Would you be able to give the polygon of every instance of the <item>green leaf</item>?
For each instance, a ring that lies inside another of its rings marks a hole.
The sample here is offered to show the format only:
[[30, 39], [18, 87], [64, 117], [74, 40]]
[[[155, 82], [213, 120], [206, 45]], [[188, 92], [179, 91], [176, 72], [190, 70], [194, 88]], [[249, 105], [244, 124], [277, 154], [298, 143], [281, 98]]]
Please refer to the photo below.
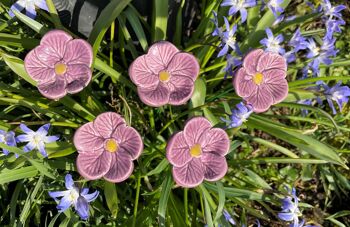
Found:
[[152, 170], [147, 173], [147, 176], [151, 176], [153, 175], [160, 174], [169, 164], [168, 160], [165, 157], [157, 166], [156, 168]]
[[289, 87], [297, 87], [301, 85], [304, 85], [317, 82], [318, 81], [329, 81], [333, 80], [340, 81], [346, 81], [350, 80], [350, 77], [348, 76], [328, 76], [326, 77], [319, 77], [307, 78], [305, 79], [292, 81], [288, 83]]
[[221, 182], [216, 182], [217, 189], [218, 191], [219, 199], [219, 203], [216, 214], [214, 219], [214, 223], [217, 223], [221, 216], [222, 216], [223, 210], [225, 203], [225, 193], [224, 188]]
[[[205, 101], [206, 93], [206, 85], [203, 79], [202, 78], [198, 78], [195, 82], [194, 91], [192, 97], [191, 96], [190, 108], [195, 108], [199, 106], [204, 105]], [[192, 113], [195, 116], [201, 115], [201, 111], [196, 111]]]
[[36, 82], [28, 75], [24, 67], [24, 62], [20, 59], [16, 57], [3, 53], [5, 52], [0, 51], [0, 54], [3, 59], [10, 69], [15, 72], [15, 73], [26, 81], [34, 86], [36, 86]]
[[213, 221], [210, 208], [207, 198], [203, 193], [202, 199], [203, 197], [204, 203], [204, 207], [205, 213], [206, 223], [209, 227], [213, 227], [214, 225], [213, 226]]
[[152, 38], [153, 42], [163, 40], [167, 39], [166, 38], [167, 31], [168, 13], [168, 0], [153, 0], [153, 4], [154, 8], [153, 13], [154, 11], [153, 18], [153, 34]]
[[52, 0], [46, 0], [46, 3], [48, 7], [49, 12], [52, 18], [54, 24], [56, 28], [61, 29], [64, 27], [62, 25], [60, 19], [58, 15], [58, 13]]
[[133, 7], [129, 7], [125, 10], [125, 14], [138, 39], [144, 51], [145, 51], [149, 48], [148, 47], [147, 39], [140, 21], [138, 16], [135, 12], [135, 10]]
[[105, 181], [104, 192], [105, 197], [106, 199], [107, 205], [112, 214], [112, 217], [115, 218], [117, 217], [118, 211], [118, 197], [116, 187], [117, 186], [113, 183]]
[[345, 168], [349, 169], [345, 164], [340, 158], [335, 151], [326, 145], [311, 137], [292, 130], [285, 126], [281, 126], [276, 124], [271, 123], [264, 118], [256, 116], [251, 116], [247, 123], [249, 127], [258, 129], [264, 131], [297, 147], [301, 150], [307, 152], [316, 157], [326, 161], [341, 165]]
[[36, 32], [42, 35], [46, 33], [48, 30], [49, 29], [43, 26], [43, 25], [27, 16], [16, 10], [11, 11], [15, 14], [16, 18], [17, 18], [25, 24]]
[[249, 169], [245, 168], [244, 170], [248, 175], [249, 176], [251, 181], [256, 185], [262, 186], [260, 187], [263, 189], [268, 189], [272, 190], [272, 189], [268, 183], [262, 178], [254, 172]]
[[38, 170], [33, 166], [27, 166], [29, 167], [24, 167], [19, 169], [3, 171], [0, 174], [0, 184], [4, 184], [10, 182], [28, 178], [36, 176], [38, 174]]
[[105, 34], [112, 23], [120, 14], [124, 9], [131, 1], [132, 0], [112, 0], [104, 9], [101, 13], [96, 22], [90, 34], [90, 36], [88, 40], [91, 44], [93, 47], [94, 57], [94, 59], [97, 54], [97, 53]]
[[159, 222], [160, 226], [165, 226], [166, 214], [167, 207], [169, 198], [173, 184], [172, 176], [171, 176], [170, 172], [169, 172], [164, 180], [162, 184], [161, 195], [160, 197], [158, 210]]

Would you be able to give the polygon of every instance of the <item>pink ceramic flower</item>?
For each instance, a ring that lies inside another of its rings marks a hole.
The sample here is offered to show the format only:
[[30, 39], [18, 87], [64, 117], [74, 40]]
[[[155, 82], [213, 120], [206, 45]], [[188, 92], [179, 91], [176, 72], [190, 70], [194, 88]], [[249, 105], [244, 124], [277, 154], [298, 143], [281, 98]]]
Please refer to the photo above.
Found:
[[148, 53], [137, 58], [132, 64], [129, 69], [129, 74], [132, 80], [137, 86], [138, 93], [141, 100], [147, 105], [157, 107], [167, 104], [176, 105], [180, 105], [186, 103], [192, 95], [194, 88], [194, 84], [199, 72], [199, 63], [193, 55], [179, 51], [174, 45], [166, 41], [162, 41], [156, 43], [149, 48]]
[[38, 88], [42, 95], [50, 99], [60, 99], [68, 93], [73, 94], [81, 91], [81, 90], [90, 83], [92, 73], [90, 68], [92, 63], [93, 55], [91, 45], [82, 39], [74, 39], [68, 34], [63, 31], [58, 30], [54, 30], [47, 33], [41, 40], [40, 45], [28, 53], [24, 61], [26, 70], [30, 77], [34, 79], [38, 84]]
[[77, 165], [78, 171], [85, 179], [94, 180], [102, 177], [111, 182], [122, 182], [130, 176], [134, 168], [133, 161], [139, 157], [143, 149], [143, 144], [140, 135], [134, 128], [127, 126], [123, 118], [118, 114], [111, 112], [108, 112], [101, 114], [92, 122], [90, 122], [80, 127], [75, 133], [73, 142], [79, 153], [77, 160]]
[[288, 93], [288, 84], [286, 78], [285, 80], [287, 67], [285, 58], [276, 53], [269, 52], [265, 52], [261, 49], [257, 49], [250, 52], [244, 59], [242, 67], [237, 72], [234, 78], [233, 83], [237, 94], [244, 99], [247, 103], [252, 105], [255, 113], [263, 112], [269, 109], [270, 106], [278, 103], [285, 99]]
[[183, 131], [176, 133], [169, 141], [166, 149], [167, 151], [167, 158], [173, 166], [173, 177], [177, 184], [184, 187], [195, 187], [202, 183], [204, 179], [208, 181], [216, 181], [222, 178], [227, 173], [227, 163], [225, 157], [229, 150], [230, 145], [230, 141], [225, 131], [219, 128], [213, 128], [210, 122], [205, 117], [196, 117], [188, 121], [185, 126]]

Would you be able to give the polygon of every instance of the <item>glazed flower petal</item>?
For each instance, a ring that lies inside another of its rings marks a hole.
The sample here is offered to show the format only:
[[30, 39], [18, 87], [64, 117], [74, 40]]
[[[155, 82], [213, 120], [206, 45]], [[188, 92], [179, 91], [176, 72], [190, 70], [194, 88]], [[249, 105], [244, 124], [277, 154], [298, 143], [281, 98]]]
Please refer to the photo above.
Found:
[[170, 62], [167, 68], [171, 75], [178, 75], [185, 76], [190, 78], [194, 81], [196, 80], [199, 72], [199, 65], [197, 60], [193, 55], [186, 53], [182, 53], [178, 52], [180, 53], [175, 54], [171, 61]]
[[93, 122], [88, 122], [90, 123], [85, 124], [78, 129], [75, 133], [74, 135], [73, 142], [79, 153], [80, 152], [101, 152], [101, 148], [103, 148], [104, 144], [104, 138], [95, 130]]
[[164, 105], [168, 103], [170, 97], [170, 93], [169, 88], [166, 84], [160, 82], [156, 88], [146, 88], [138, 87], [137, 91], [141, 101], [150, 106], [157, 107]]
[[258, 113], [263, 112], [269, 109], [269, 108], [273, 103], [273, 98], [268, 87], [269, 86], [264, 85], [257, 87], [256, 93], [251, 95], [251, 96], [246, 98], [246, 101], [253, 106], [253, 110]]
[[131, 174], [134, 168], [134, 165], [132, 161], [130, 156], [126, 153], [120, 152], [119, 151], [113, 154], [112, 155], [112, 164], [110, 167], [110, 169], [104, 176], [105, 179], [111, 182], [117, 183], [126, 180]]
[[242, 97], [248, 97], [252, 94], [256, 92], [257, 88], [256, 84], [252, 80], [250, 75], [248, 75], [245, 69], [246, 68], [240, 68], [237, 72], [234, 78], [233, 85], [234, 83], [234, 87], [237, 94], [238, 95]]
[[45, 35], [41, 40], [40, 45], [47, 46], [48, 48], [52, 48], [53, 52], [51, 53], [53, 54], [60, 58], [63, 58], [66, 50], [66, 45], [72, 38], [69, 34], [63, 31], [59, 30], [53, 30], [49, 32], [45, 34]]
[[101, 136], [105, 138], [109, 138], [111, 137], [113, 133], [119, 125], [125, 124], [125, 120], [118, 114], [113, 112], [107, 112], [100, 114], [95, 120], [94, 119], [93, 126], [95, 129]]
[[62, 77], [56, 77], [53, 81], [49, 81], [42, 83], [37, 86], [41, 94], [46, 97], [52, 99], [57, 99], [61, 98], [65, 96], [67, 92], [66, 91], [66, 80]]
[[133, 160], [137, 159], [140, 155], [143, 149], [143, 146], [142, 139], [139, 133], [133, 128], [123, 124], [119, 126], [118, 126], [114, 132], [111, 137], [115, 138], [118, 143], [119, 147], [119, 149], [117, 153], [125, 153], [129, 155], [131, 160]]
[[145, 88], [152, 87], [156, 86], [159, 82], [159, 80], [158, 75], [153, 72], [148, 66], [146, 60], [146, 55], [141, 55], [143, 56], [138, 57], [132, 64], [129, 69], [129, 73], [130, 77], [134, 84], [141, 87]]
[[35, 52], [35, 50], [31, 50], [26, 56], [24, 61], [26, 66], [26, 70], [27, 72], [35, 81], [40, 82], [52, 81], [55, 77], [55, 73], [53, 68], [48, 67], [45, 63], [39, 60]]
[[208, 131], [212, 126], [211, 124], [206, 118], [202, 117], [197, 117], [193, 118], [187, 122], [184, 128], [184, 135], [187, 142], [187, 143], [190, 147], [197, 143], [201, 144], [201, 145], [205, 143], [207, 130]]
[[98, 154], [92, 152], [90, 153], [80, 153], [77, 158], [76, 165], [77, 163], [77, 168], [80, 174], [81, 175], [85, 178], [89, 180], [94, 180], [100, 178], [106, 174], [110, 169], [112, 160], [113, 160], [113, 154], [110, 152], [103, 151], [105, 152]]
[[174, 56], [175, 54], [179, 52], [177, 48], [171, 43], [166, 41], [161, 41], [154, 44], [149, 48], [148, 53], [146, 57], [147, 64], [150, 70], [151, 70], [156, 74], [157, 74], [161, 71], [167, 68], [168, 65]]
[[282, 101], [287, 97], [288, 93], [288, 83], [284, 78], [286, 74], [284, 71], [280, 70], [272, 69], [274, 70], [269, 70], [264, 72], [264, 76], [266, 77], [266, 85], [271, 94], [273, 98], [273, 105]]
[[69, 62], [69, 65], [79, 64], [85, 65], [89, 67], [91, 67], [93, 60], [93, 52], [92, 48], [90, 44], [84, 40], [80, 39], [74, 39], [76, 40], [72, 40], [67, 43], [66, 49], [63, 59], [67, 62]]
[[176, 105], [181, 105], [187, 102], [190, 97], [192, 96], [194, 89], [194, 83], [190, 77], [184, 76], [172, 75], [172, 76], [168, 84], [170, 88], [171, 91], [169, 99], [169, 104]]
[[187, 145], [183, 130], [181, 132], [174, 134], [168, 143], [166, 149], [167, 153], [166, 153], [168, 161], [173, 165], [177, 167], [179, 167], [183, 166], [191, 160], [192, 160], [192, 158], [190, 154], [190, 147]]
[[203, 165], [200, 159], [198, 158], [193, 158], [192, 160], [183, 166], [182, 167], [178, 167], [174, 166], [173, 169], [173, 175], [174, 179], [178, 185], [185, 187], [189, 187], [190, 188], [195, 187], [202, 183], [204, 179], [204, 170]]
[[206, 153], [211, 152], [209, 153], [214, 153], [220, 156], [224, 156], [228, 153], [230, 146], [230, 140], [227, 134], [223, 129], [217, 128], [211, 128], [207, 133], [206, 139], [207, 137], [207, 139], [205, 147], [203, 148], [203, 152]]
[[54, 68], [54, 66], [57, 62], [61, 61], [62, 57], [55, 52], [57, 50], [55, 50], [50, 46], [44, 45], [40, 45], [33, 50], [35, 53], [36, 57], [48, 67], [53, 68]]
[[226, 173], [228, 168], [227, 163], [225, 157], [223, 157], [213, 153], [204, 153], [201, 158], [204, 167], [204, 176], [205, 180], [210, 181], [215, 181], [219, 180], [223, 177], [224, 177]]
[[258, 72], [264, 72], [265, 70], [274, 69], [279, 69], [285, 71], [287, 70], [287, 64], [285, 58], [280, 55], [276, 53], [270, 52], [266, 52], [260, 57], [258, 62], [257, 69]]
[[88, 85], [91, 79], [92, 75], [91, 69], [86, 65], [69, 65], [66, 74], [65, 74], [67, 82], [66, 88], [68, 93], [74, 94], [80, 92], [85, 87]]
[[246, 73], [250, 75], [254, 75], [257, 71], [257, 67], [260, 56], [262, 56], [264, 52], [262, 49], [257, 49], [250, 52], [246, 55], [244, 59], [243, 66], [246, 70]]

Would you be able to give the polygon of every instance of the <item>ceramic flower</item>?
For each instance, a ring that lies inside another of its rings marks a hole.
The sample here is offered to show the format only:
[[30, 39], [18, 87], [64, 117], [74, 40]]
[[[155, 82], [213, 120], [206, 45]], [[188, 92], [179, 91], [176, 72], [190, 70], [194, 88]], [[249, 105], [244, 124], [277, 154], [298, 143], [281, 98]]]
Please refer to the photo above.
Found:
[[140, 135], [134, 128], [127, 126], [124, 119], [116, 113], [112, 112], [107, 112], [102, 114], [101, 114], [92, 122], [90, 122], [80, 127], [75, 133], [73, 141], [79, 153], [77, 160], [77, 164], [78, 172], [85, 178], [91, 180], [98, 179], [102, 177], [108, 181], [113, 182], [121, 182], [127, 179], [131, 174], [134, 168], [133, 161], [139, 157], [143, 149], [143, 144]]
[[261, 49], [257, 49], [252, 51], [244, 58], [242, 67], [236, 72], [233, 82], [236, 92], [236, 94], [243, 98], [248, 104], [252, 105], [253, 111], [258, 113], [268, 110], [270, 106], [278, 103], [285, 99], [288, 93], [288, 84], [285, 78], [286, 76], [287, 66], [285, 58], [276, 53], [270, 52], [265, 52]]
[[41, 40], [40, 45], [28, 53], [24, 60], [26, 70], [30, 77], [34, 79], [38, 84], [38, 88], [42, 95], [50, 99], [58, 99], [63, 97], [68, 93], [73, 94], [81, 91], [81, 90], [90, 83], [92, 73], [90, 68], [93, 60], [93, 52], [90, 44], [81, 39], [74, 39], [68, 34], [59, 30], [54, 30], [47, 33]]
[[202, 183], [203, 180], [212, 181], [216, 181], [222, 178], [227, 173], [227, 163], [225, 157], [229, 150], [230, 145], [230, 141], [225, 131], [219, 128], [213, 128], [210, 122], [205, 117], [196, 117], [188, 121], [185, 126], [184, 130], [173, 135], [167, 145], [166, 154], [168, 160], [174, 166], [172, 171], [174, 179], [178, 185], [185, 187], [195, 187]]
[[194, 88], [194, 82], [196, 79], [199, 72], [199, 63], [193, 55], [179, 51], [174, 45], [166, 41], [162, 41], [154, 44], [149, 48], [148, 53], [137, 58], [131, 65], [129, 69], [129, 74], [131, 79], [137, 86], [138, 95], [142, 101], [149, 106], [158, 107], [166, 104], [179, 105], [186, 103], [192, 95]]

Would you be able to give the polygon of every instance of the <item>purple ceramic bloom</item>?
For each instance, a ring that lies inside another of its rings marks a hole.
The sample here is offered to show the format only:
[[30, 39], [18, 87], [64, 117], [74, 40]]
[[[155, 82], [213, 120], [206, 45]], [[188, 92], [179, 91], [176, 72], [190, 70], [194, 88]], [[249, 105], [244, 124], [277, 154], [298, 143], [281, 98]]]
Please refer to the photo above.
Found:
[[92, 122], [90, 122], [80, 127], [75, 133], [73, 141], [79, 153], [77, 160], [77, 165], [78, 171], [85, 179], [94, 180], [103, 177], [108, 181], [113, 182], [121, 182], [127, 179], [131, 174], [134, 168], [133, 161], [139, 157], [143, 149], [143, 144], [140, 135], [134, 128], [127, 126], [124, 119], [119, 115], [113, 112], [108, 112], [101, 114]]
[[46, 11], [49, 11], [45, 0], [17, 0], [11, 7], [9, 13], [10, 17], [14, 17], [15, 16], [13, 12], [14, 10], [21, 11], [24, 9], [26, 10], [26, 15], [33, 19], [36, 17], [36, 7], [40, 8]]
[[268, 51], [281, 54], [282, 56], [285, 52], [284, 48], [280, 45], [283, 41], [284, 39], [282, 34], [280, 34], [277, 36], [275, 38], [270, 28], [266, 28], [266, 31], [265, 29], [267, 36], [268, 37], [263, 39], [259, 42], [267, 48], [264, 50]]
[[252, 51], [244, 58], [242, 67], [237, 72], [234, 78], [233, 83], [237, 95], [241, 97], [249, 104], [253, 106], [253, 111], [258, 113], [268, 110], [270, 106], [278, 103], [285, 99], [288, 93], [288, 84], [286, 78], [285, 80], [287, 67], [285, 58], [284, 58], [278, 54], [270, 52], [265, 52], [261, 49], [257, 49]]
[[93, 201], [98, 197], [99, 193], [98, 191], [89, 194], [89, 189], [87, 188], [82, 188], [81, 190], [75, 185], [71, 175], [67, 174], [65, 177], [65, 186], [67, 190], [63, 191], [59, 191], [49, 192], [49, 195], [57, 202], [59, 201], [58, 198], [63, 197], [57, 206], [57, 208], [59, 212], [63, 212], [73, 205], [78, 214], [83, 220], [87, 220], [89, 216], [89, 203]]
[[93, 56], [91, 45], [82, 39], [74, 39], [68, 34], [59, 30], [54, 30], [47, 33], [41, 40], [40, 45], [28, 53], [25, 59], [25, 68], [27, 72], [38, 84], [38, 88], [42, 95], [50, 99], [58, 99], [63, 97], [68, 93], [73, 94], [81, 91], [84, 87], [88, 85], [91, 79], [91, 67]]
[[194, 88], [194, 84], [199, 72], [199, 65], [197, 60], [192, 54], [181, 52], [172, 44], [166, 41], [162, 41], [154, 44], [149, 48], [148, 53], [137, 58], [131, 65], [129, 69], [129, 74], [131, 79], [137, 86], [137, 90], [141, 101], [150, 106], [157, 107], [167, 104], [176, 105], [181, 105], [187, 102], [191, 98]]
[[241, 22], [243, 23], [246, 21], [247, 17], [247, 8], [252, 7], [256, 5], [256, 0], [224, 0], [221, 5], [222, 6], [230, 6], [229, 13], [229, 15], [234, 15], [239, 11], [241, 15]]
[[188, 121], [185, 126], [183, 131], [174, 134], [168, 143], [166, 156], [169, 161], [173, 166], [173, 177], [177, 184], [184, 187], [195, 187], [202, 183], [204, 179], [208, 181], [216, 181], [222, 178], [227, 173], [227, 163], [225, 157], [229, 150], [230, 141], [225, 131], [219, 128], [213, 128], [210, 122], [205, 117], [196, 117]]
[[[9, 146], [16, 146], [16, 144], [15, 133], [11, 131], [7, 132], [3, 130], [0, 130], [0, 143], [3, 143]], [[10, 154], [9, 153], [9, 151], [5, 149], [2, 149], [3, 153], [6, 155]], [[16, 157], [18, 156], [16, 153]]]

